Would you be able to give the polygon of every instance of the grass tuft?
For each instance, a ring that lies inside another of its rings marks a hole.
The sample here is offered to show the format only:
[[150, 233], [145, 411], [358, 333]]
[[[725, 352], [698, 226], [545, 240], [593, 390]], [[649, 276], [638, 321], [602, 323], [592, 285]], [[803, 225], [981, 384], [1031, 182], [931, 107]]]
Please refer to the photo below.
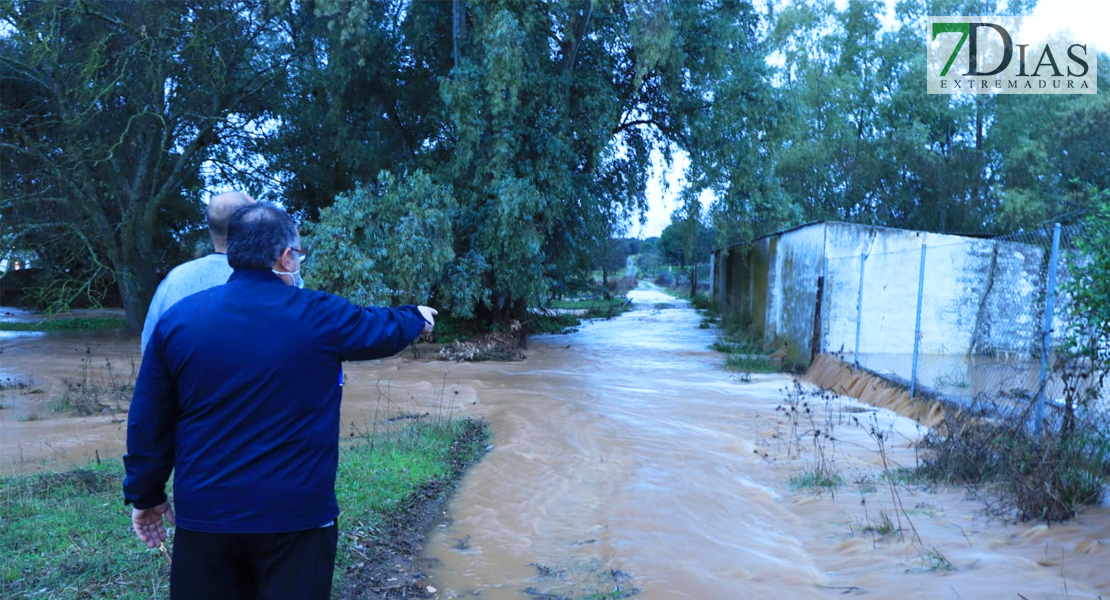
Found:
[[126, 328], [126, 321], [120, 318], [106, 317], [95, 317], [91, 318], [79, 317], [47, 319], [33, 322], [16, 322], [8, 321], [0, 322], [0, 331], [41, 331], [45, 332], [70, 331], [99, 331], [120, 330]]
[[833, 491], [843, 485], [844, 481], [839, 474], [825, 470], [807, 469], [790, 478], [790, 485], [796, 489], [806, 489], [816, 491]]

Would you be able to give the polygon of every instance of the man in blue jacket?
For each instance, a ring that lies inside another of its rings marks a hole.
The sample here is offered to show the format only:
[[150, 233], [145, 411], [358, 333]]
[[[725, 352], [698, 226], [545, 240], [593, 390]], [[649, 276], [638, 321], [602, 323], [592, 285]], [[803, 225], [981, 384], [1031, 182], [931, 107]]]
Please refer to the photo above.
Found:
[[[175, 304], [158, 320], [143, 358], [128, 417], [125, 501], [133, 505], [133, 527], [143, 543], [157, 548], [166, 538], [163, 516], [177, 526], [171, 575], [171, 599], [253, 598], [325, 599], [329, 598], [337, 539], [335, 521], [339, 512], [334, 490], [338, 455], [341, 361], [393, 356], [433, 326], [434, 309], [407, 305], [393, 309], [361, 307], [335, 296], [294, 286], [304, 257], [295, 223], [285, 212], [259, 202], [237, 210], [229, 225], [228, 260], [234, 271], [227, 283], [195, 294]], [[176, 515], [164, 490], [173, 471]]]

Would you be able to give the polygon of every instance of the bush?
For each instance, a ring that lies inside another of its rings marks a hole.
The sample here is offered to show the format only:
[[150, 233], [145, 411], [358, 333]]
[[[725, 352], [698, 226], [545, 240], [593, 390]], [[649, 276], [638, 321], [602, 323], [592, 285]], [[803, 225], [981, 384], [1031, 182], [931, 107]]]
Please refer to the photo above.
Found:
[[488, 299], [488, 291], [482, 286], [482, 276], [490, 267], [481, 255], [473, 252], [458, 256], [455, 252], [451, 216], [457, 209], [457, 204], [448, 187], [439, 184], [419, 169], [406, 177], [396, 178], [387, 172], [379, 173], [377, 186], [361, 187], [337, 197], [333, 205], [321, 211], [319, 222], [304, 224], [305, 243], [314, 253], [314, 259], [305, 265], [306, 284], [310, 287], [337, 294], [363, 305], [391, 305], [430, 302], [434, 294], [437, 307], [453, 311], [460, 318], [470, 318], [478, 303]]
[[696, 309], [701, 310], [713, 310], [714, 304], [712, 300], [708, 295], [696, 294], [691, 297], [690, 300], [691, 305]]
[[1084, 422], [1069, 433], [1056, 427], [1037, 437], [1025, 425], [1025, 420], [1019, 416], [1005, 418], [991, 417], [981, 411], [960, 411], [949, 414], [942, 425], [928, 434], [921, 444], [926, 456], [919, 470], [927, 479], [944, 483], [987, 484], [995, 488], [997, 498], [990, 507], [995, 514], [1016, 516], [1020, 520], [1062, 521], [1074, 517], [1082, 506], [1097, 504], [1102, 497], [1102, 479], [1110, 472], [1109, 439], [1100, 423]]
[[606, 286], [610, 294], [617, 296], [622, 296], [626, 294], [637, 286], [637, 280], [632, 277], [622, 277], [618, 279], [609, 279]]

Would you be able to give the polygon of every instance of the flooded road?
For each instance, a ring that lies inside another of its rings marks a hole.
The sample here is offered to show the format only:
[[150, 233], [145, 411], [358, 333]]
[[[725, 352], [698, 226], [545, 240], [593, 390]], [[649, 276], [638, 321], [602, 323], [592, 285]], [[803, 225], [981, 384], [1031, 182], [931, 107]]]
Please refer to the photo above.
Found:
[[[981, 516], [983, 503], [960, 490], [931, 490], [900, 484], [893, 491], [881, 477], [884, 458], [871, 431], [884, 435], [885, 458], [892, 464], [914, 465], [913, 442], [925, 432], [911, 420], [842, 397], [783, 396], [793, 381], [781, 375], [754, 375], [749, 382], [721, 368], [722, 356], [706, 348], [715, 338], [693, 309], [655, 290], [633, 291], [637, 309], [613, 320], [588, 323], [571, 335], [533, 337], [523, 363], [449, 363], [401, 358], [348, 365], [343, 414], [344, 435], [368, 431], [385, 419], [410, 414], [485, 418], [494, 430], [493, 450], [468, 472], [426, 544], [425, 570], [436, 597], [496, 600], [605, 598], [618, 582], [645, 599], [829, 598], [851, 596], [878, 598], [1095, 598], [1110, 594], [1110, 510], [1092, 509], [1065, 525], [1010, 525]], [[113, 415], [29, 421], [6, 417], [0, 410], [0, 454], [11, 472], [35, 463], [87, 462], [94, 452], [115, 459], [122, 451], [122, 428]], [[20, 376], [35, 355], [36, 385], [44, 386], [45, 374], [74, 372], [82, 345], [52, 337], [2, 340], [0, 377]], [[103, 338], [92, 350], [92, 365], [110, 359], [124, 365], [137, 339]], [[822, 465], [843, 481], [835, 496], [792, 484]], [[17, 392], [5, 387], [5, 403]], [[813, 437], [814, 429], [833, 435]]]
[[[888, 461], [913, 465], [912, 442], [925, 432], [911, 420], [843, 398], [809, 401], [819, 427], [833, 430], [835, 441], [825, 443], [826, 460], [845, 482], [835, 497], [793, 487], [789, 481], [814, 465], [813, 444], [803, 424], [793, 442], [782, 391], [792, 383], [785, 376], [757, 375], [748, 383], [721, 368], [722, 356], [707, 349], [715, 333], [697, 327], [702, 319], [690, 308], [653, 308], [674, 300], [641, 289], [631, 294], [640, 309], [613, 320], [586, 324], [576, 335], [535, 338], [527, 362], [516, 365], [458, 364], [449, 378], [474, 389], [481, 404], [467, 406], [466, 413], [483, 416], [494, 426], [496, 448], [468, 473], [449, 506], [450, 521], [435, 531], [427, 543], [430, 581], [440, 598], [581, 598], [613, 590], [612, 568], [627, 574], [643, 599], [831, 598], [852, 595], [888, 598], [1095, 598], [1110, 591], [1106, 542], [1110, 535], [1110, 513], [1100, 508], [1065, 526], [1008, 525], [979, 516], [984, 504], [959, 490], [937, 492], [901, 487], [894, 496], [881, 478], [882, 460], [870, 428], [887, 435]], [[881, 533], [884, 515], [906, 534]]]

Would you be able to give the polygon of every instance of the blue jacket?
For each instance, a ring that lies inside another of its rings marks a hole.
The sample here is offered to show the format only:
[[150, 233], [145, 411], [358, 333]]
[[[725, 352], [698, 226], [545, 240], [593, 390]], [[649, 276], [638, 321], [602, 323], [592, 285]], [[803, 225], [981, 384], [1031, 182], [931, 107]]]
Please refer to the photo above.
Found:
[[420, 334], [426, 323], [414, 305], [392, 309], [360, 307], [334, 295], [287, 286], [269, 270], [238, 269], [225, 284], [194, 294], [175, 304], [159, 320], [142, 361], [128, 417], [125, 489], [125, 501], [143, 509], [165, 502], [165, 482], [174, 470], [175, 516], [180, 527], [200, 532], [266, 533], [304, 530], [325, 525], [339, 515], [335, 492], [341, 400], [340, 361], [388, 357], [402, 350]]

